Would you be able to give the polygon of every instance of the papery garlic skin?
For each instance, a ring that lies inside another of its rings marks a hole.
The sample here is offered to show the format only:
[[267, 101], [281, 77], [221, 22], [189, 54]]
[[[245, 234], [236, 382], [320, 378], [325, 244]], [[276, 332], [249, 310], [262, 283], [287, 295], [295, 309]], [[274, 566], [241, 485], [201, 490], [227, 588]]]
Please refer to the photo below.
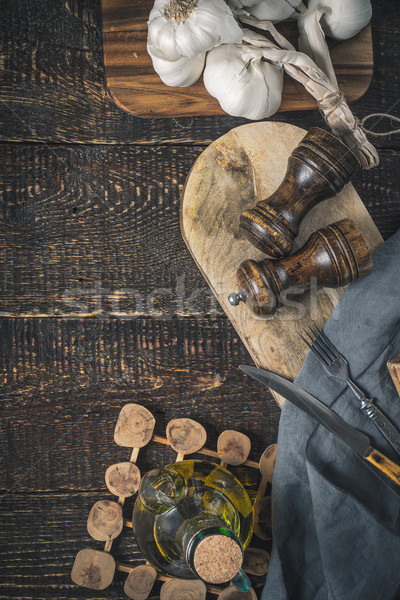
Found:
[[209, 93], [218, 100], [222, 109], [232, 116], [243, 117], [253, 120], [263, 119], [275, 113], [281, 104], [281, 99], [283, 83], [283, 75], [280, 69], [262, 60], [261, 54], [256, 49], [252, 49], [239, 45], [222, 45], [212, 50], [207, 54], [206, 65], [203, 76], [204, 85]]
[[166, 61], [157, 57], [153, 57], [148, 49], [150, 55], [152, 59], [154, 69], [164, 84], [174, 87], [188, 87], [195, 83], [200, 77], [204, 67], [206, 53], [190, 58], [183, 57], [174, 62]]
[[355, 36], [369, 23], [372, 15], [372, 9], [370, 0], [310, 0], [308, 3], [308, 12], [318, 10], [323, 13], [320, 20], [322, 28], [327, 35], [338, 40], [345, 40]]
[[290, 17], [295, 11], [301, 0], [259, 0], [257, 4], [244, 3], [244, 8], [253, 16], [260, 20], [267, 20], [275, 22], [284, 20]]
[[148, 28], [148, 47], [152, 56], [169, 61], [175, 61], [183, 57], [190, 58], [200, 55], [217, 46], [224, 43], [235, 43], [241, 41], [242, 31], [235, 19], [231, 10], [224, 0], [166, 0], [156, 0], [153, 8], [149, 15]]

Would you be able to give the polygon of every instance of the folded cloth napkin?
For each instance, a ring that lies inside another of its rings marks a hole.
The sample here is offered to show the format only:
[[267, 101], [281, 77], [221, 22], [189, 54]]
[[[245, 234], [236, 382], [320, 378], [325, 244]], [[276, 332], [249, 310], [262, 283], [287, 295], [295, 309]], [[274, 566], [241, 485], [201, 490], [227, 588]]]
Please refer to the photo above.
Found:
[[[270, 566], [261, 600], [391, 600], [400, 597], [400, 488], [356, 455], [331, 433], [286, 400], [281, 415], [278, 438], [278, 451], [272, 485], [273, 543]], [[386, 367], [387, 360], [400, 350], [400, 230], [378, 249], [373, 256], [374, 270], [369, 276], [349, 286], [324, 327], [324, 331], [336, 347], [348, 359], [352, 378], [388, 417], [400, 429], [400, 400]], [[344, 382], [328, 375], [310, 351], [296, 380], [298, 385], [329, 406], [348, 422], [368, 435], [373, 446], [400, 465], [400, 459], [376, 427], [359, 409], [359, 402]]]

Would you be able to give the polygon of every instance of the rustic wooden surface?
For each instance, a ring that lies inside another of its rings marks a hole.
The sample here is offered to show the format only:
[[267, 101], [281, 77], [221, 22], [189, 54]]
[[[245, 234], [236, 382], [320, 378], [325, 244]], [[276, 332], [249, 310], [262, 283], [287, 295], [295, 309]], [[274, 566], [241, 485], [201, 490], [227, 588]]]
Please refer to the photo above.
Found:
[[[179, 197], [191, 165], [208, 143], [246, 121], [226, 116], [184, 118], [138, 119], [117, 108], [106, 90], [101, 37], [101, 6], [99, 0], [17, 0], [6, 4], [2, 19], [1, 53], [3, 64], [1, 141], [0, 150], [2, 163], [0, 245], [2, 271], [0, 356], [2, 532], [0, 598], [18, 600], [92, 600], [122, 598], [126, 574], [117, 573], [115, 583], [103, 593], [80, 588], [71, 582], [70, 573], [77, 551], [87, 546], [101, 550], [104, 543], [91, 540], [85, 528], [90, 509], [97, 500], [115, 498], [107, 490], [103, 477], [108, 466], [129, 459], [129, 449], [115, 445], [112, 434], [121, 408], [125, 402], [140, 402], [156, 416], [156, 433], [164, 435], [167, 421], [178, 416], [192, 418], [207, 427], [207, 445], [216, 449], [218, 436], [225, 429], [239, 429], [252, 439], [250, 458], [257, 459], [267, 445], [276, 441], [279, 410], [272, 396], [238, 372], [238, 365], [251, 359], [231, 325], [207, 293], [207, 286], [189, 254], [179, 233]], [[388, 110], [399, 115], [398, 51], [400, 42], [399, 7], [391, 0], [375, 0], [372, 28], [375, 68], [372, 83], [366, 95], [352, 106], [359, 117]], [[358, 175], [353, 183], [385, 239], [400, 227], [400, 199], [398, 183], [400, 144], [398, 136], [379, 139], [381, 167]], [[138, 464], [143, 472], [161, 460], [174, 460], [175, 452], [159, 444], [149, 445], [140, 451]], [[273, 118], [307, 128], [322, 123], [317, 111], [280, 113]], [[121, 561], [139, 564], [139, 554], [131, 536], [126, 535], [114, 545]], [[157, 582], [150, 597], [154, 600], [160, 596]]]
[[[107, 84], [112, 97], [117, 105], [137, 116], [152, 117], [172, 117], [220, 115], [224, 113], [217, 100], [210, 96], [204, 86], [201, 78], [193, 85], [187, 88], [168, 88], [163, 84], [153, 68], [151, 59], [146, 49], [148, 17], [154, 2], [150, 0], [102, 0], [102, 23], [104, 56]], [[350, 40], [334, 45], [331, 54], [340, 87], [350, 102], [357, 100], [364, 94], [370, 84], [373, 68], [373, 59], [371, 35], [371, 29], [368, 25], [362, 32]], [[299, 110], [308, 110], [316, 107], [315, 101], [300, 84], [286, 77], [285, 81], [280, 111]], [[278, 29], [294, 44], [297, 45], [298, 32], [297, 25], [293, 20], [278, 25]]]
[[[196, 262], [225, 312], [249, 351], [255, 364], [293, 380], [296, 376], [308, 350], [297, 334], [314, 320], [322, 326], [338, 302], [343, 290], [326, 289], [326, 293], [312, 297], [309, 293], [295, 299], [302, 304], [282, 307], [273, 315], [264, 320], [250, 311], [250, 301], [233, 307], [228, 300], [229, 293], [238, 291], [237, 270], [244, 259], [262, 260], [264, 255], [239, 233], [239, 216], [261, 199], [269, 197], [281, 182], [286, 170], [288, 157], [304, 136], [304, 130], [289, 124], [264, 122], [250, 124], [234, 129], [211, 144], [195, 162], [186, 183], [181, 206], [181, 227], [184, 238]], [[355, 221], [372, 253], [382, 242], [381, 236], [353, 186], [350, 182], [338, 195], [319, 204], [304, 218], [293, 247], [298, 250], [316, 229], [348, 217]]]

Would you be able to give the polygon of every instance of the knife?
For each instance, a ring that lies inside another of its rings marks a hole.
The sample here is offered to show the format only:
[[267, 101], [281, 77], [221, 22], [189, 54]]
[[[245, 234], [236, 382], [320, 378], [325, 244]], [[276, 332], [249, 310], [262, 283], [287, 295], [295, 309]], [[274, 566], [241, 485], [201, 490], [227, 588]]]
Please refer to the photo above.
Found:
[[376, 467], [385, 475], [400, 486], [400, 467], [379, 451], [372, 447], [368, 436], [352, 426], [325, 405], [310, 394], [294, 384], [276, 374], [252, 366], [240, 365], [240, 369], [247, 374], [277, 392], [324, 426], [342, 441], [357, 454]]

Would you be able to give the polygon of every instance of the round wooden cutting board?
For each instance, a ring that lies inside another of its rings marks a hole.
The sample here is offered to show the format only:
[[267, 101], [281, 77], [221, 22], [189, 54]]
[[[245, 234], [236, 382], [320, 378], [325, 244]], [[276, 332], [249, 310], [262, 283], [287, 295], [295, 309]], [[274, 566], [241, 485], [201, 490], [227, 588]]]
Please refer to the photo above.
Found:
[[[261, 122], [248, 124], [234, 129], [211, 144], [196, 160], [187, 179], [181, 205], [181, 230], [187, 246], [214, 294], [250, 353], [256, 365], [270, 370], [292, 380], [298, 373], [305, 357], [307, 348], [297, 334], [313, 320], [319, 325], [323, 325], [338, 302], [343, 290], [322, 290], [316, 295], [307, 294], [296, 299], [296, 306], [280, 308], [272, 318], [262, 320], [252, 315], [244, 303], [234, 308], [228, 301], [229, 292], [237, 291], [236, 270], [244, 259], [260, 260], [264, 255], [239, 233], [239, 218], [241, 213], [261, 199], [266, 198], [278, 187], [285, 173], [289, 155], [306, 133], [303, 129], [284, 123]], [[365, 238], [370, 250], [374, 251], [382, 242], [382, 237], [353, 186], [349, 183], [336, 197], [320, 203], [304, 219], [294, 249], [302, 245], [315, 230], [346, 217], [354, 220]], [[279, 404], [283, 400], [276, 395]]]

